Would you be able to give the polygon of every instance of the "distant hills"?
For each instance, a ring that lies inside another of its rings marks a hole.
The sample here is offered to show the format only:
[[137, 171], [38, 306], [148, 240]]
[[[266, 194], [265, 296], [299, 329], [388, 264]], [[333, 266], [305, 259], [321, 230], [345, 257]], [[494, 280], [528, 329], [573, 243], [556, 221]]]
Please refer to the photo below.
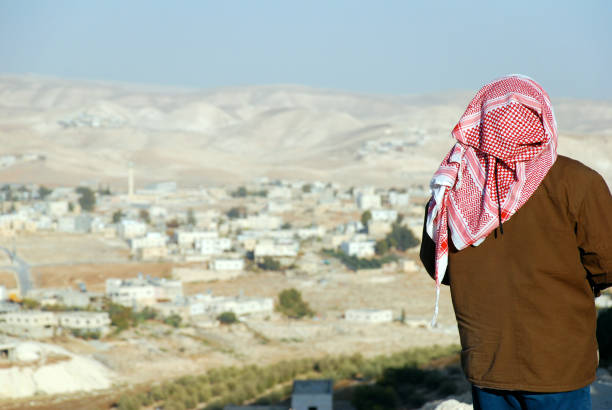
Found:
[[[124, 191], [128, 163], [134, 163], [137, 187], [154, 181], [175, 180], [182, 186], [190, 186], [247, 182], [258, 176], [277, 178], [336, 181], [351, 185], [405, 186], [414, 183], [425, 184], [452, 143], [448, 135], [475, 91], [406, 96], [369, 95], [291, 85], [237, 87], [212, 90], [203, 90], [70, 80], [33, 76], [5, 76], [0, 76], [0, 182], [31, 182], [52, 185], [100, 182]], [[561, 135], [560, 152], [574, 157], [597, 169], [612, 182], [612, 101], [553, 99]]]

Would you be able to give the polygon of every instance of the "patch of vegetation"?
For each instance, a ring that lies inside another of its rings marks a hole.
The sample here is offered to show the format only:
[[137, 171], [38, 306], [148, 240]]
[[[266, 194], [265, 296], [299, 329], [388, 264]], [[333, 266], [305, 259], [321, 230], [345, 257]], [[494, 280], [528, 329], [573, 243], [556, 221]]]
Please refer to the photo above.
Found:
[[278, 297], [279, 301], [275, 309], [290, 318], [299, 319], [305, 317], [310, 317], [314, 316], [314, 313], [306, 302], [302, 300], [302, 296], [300, 292], [294, 288], [286, 289], [281, 292]]
[[227, 217], [231, 219], [246, 218], [247, 214], [247, 211], [245, 207], [241, 206], [239, 207], [233, 207], [226, 213]]
[[340, 250], [324, 249], [323, 254], [334, 257], [338, 259], [348, 268], [355, 271], [363, 269], [377, 269], [382, 267], [386, 263], [398, 260], [396, 255], [388, 255], [378, 258], [360, 258], [354, 255], [349, 255]]
[[93, 211], [95, 207], [96, 203], [96, 197], [94, 191], [87, 187], [77, 187], [76, 192], [81, 195], [78, 200], [79, 204], [83, 210], [88, 211]]
[[182, 319], [180, 315], [176, 314], [173, 314], [163, 319], [163, 323], [164, 323], [173, 327], [176, 328], [180, 327], [180, 326]]
[[307, 358], [280, 362], [264, 367], [253, 365], [241, 367], [227, 367], [211, 369], [206, 374], [185, 377], [152, 386], [147, 393], [124, 394], [115, 405], [120, 409], [138, 409], [144, 406], [168, 409], [180, 409], [203, 408], [209, 410], [222, 409], [226, 406], [246, 403], [275, 404], [287, 399], [291, 393], [291, 381], [300, 378], [331, 378], [335, 380], [351, 379], [365, 383], [352, 390], [352, 403], [359, 410], [408, 408], [421, 406], [426, 397], [436, 397], [453, 389], [442, 371], [422, 369], [424, 365], [438, 358], [458, 355], [459, 347], [455, 345], [444, 347], [435, 346], [408, 350], [387, 356], [383, 355], [367, 359], [359, 354], [313, 359]]
[[265, 256], [262, 261], [263, 262], [258, 263], [257, 265], [260, 269], [274, 271], [278, 271], [282, 270], [282, 267], [279, 261], [269, 256]]
[[390, 249], [395, 249], [399, 251], [404, 251], [420, 244], [420, 241], [414, 235], [410, 229], [402, 225], [398, 222], [392, 223], [392, 231], [386, 235], [385, 239], [377, 242], [375, 249], [378, 255], [385, 255]]
[[239, 322], [239, 321], [235, 313], [231, 311], [225, 311], [227, 312], [223, 312], [217, 316], [217, 320], [223, 324], [231, 325], [232, 324]]
[[90, 339], [99, 340], [101, 336], [101, 332], [99, 331], [85, 330], [73, 329], [72, 328], [71, 333], [74, 337], [76, 337], [88, 340]]

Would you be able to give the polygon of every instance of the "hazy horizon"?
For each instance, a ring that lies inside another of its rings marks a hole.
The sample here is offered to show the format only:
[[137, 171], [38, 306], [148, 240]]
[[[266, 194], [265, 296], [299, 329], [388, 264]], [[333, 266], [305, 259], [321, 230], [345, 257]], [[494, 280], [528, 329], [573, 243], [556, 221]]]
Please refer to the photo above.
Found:
[[607, 43], [612, 36], [612, 27], [607, 23], [612, 15], [612, 3], [596, 0], [585, 4], [546, 1], [535, 4], [525, 1], [513, 2], [512, 6], [483, 2], [424, 4], [391, 1], [380, 4], [362, 1], [287, 3], [276, 1], [248, 2], [184, 2], [138, 1], [126, 3], [116, 1], [94, 2], [61, 1], [13, 2], [1, 0], [0, 5], [0, 72], [8, 75], [31, 73], [37, 75], [81, 80], [208, 89], [256, 85], [292, 84], [358, 93], [398, 95], [432, 93], [449, 90], [475, 91], [484, 83], [507, 73], [523, 73], [541, 83], [553, 99], [564, 97], [611, 100], [612, 84], [608, 79], [608, 67], [612, 66], [612, 50]]

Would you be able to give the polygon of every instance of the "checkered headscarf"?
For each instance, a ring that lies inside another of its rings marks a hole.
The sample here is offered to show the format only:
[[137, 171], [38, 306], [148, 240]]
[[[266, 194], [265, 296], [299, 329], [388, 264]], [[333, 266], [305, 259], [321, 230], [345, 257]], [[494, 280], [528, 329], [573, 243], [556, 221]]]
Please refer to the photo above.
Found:
[[430, 184], [432, 195], [429, 205], [426, 226], [427, 232], [435, 243], [435, 274], [437, 294], [433, 325], [436, 321], [438, 309], [439, 287], [445, 274], [448, 261], [449, 231], [454, 247], [459, 250], [471, 245], [478, 245], [496, 228], [506, 221], [529, 199], [556, 160], [557, 129], [553, 111], [548, 95], [533, 79], [519, 75], [509, 75], [487, 84], [478, 92], [453, 130], [452, 135], [457, 141], [445, 158]]

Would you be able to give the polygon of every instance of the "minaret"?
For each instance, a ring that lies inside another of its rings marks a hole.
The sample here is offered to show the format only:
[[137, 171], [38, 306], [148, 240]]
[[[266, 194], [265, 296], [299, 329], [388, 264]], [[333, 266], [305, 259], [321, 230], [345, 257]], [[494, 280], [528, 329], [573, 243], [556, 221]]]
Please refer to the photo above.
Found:
[[134, 166], [133, 162], [129, 162], [128, 167], [128, 198], [132, 198], [134, 194]]

